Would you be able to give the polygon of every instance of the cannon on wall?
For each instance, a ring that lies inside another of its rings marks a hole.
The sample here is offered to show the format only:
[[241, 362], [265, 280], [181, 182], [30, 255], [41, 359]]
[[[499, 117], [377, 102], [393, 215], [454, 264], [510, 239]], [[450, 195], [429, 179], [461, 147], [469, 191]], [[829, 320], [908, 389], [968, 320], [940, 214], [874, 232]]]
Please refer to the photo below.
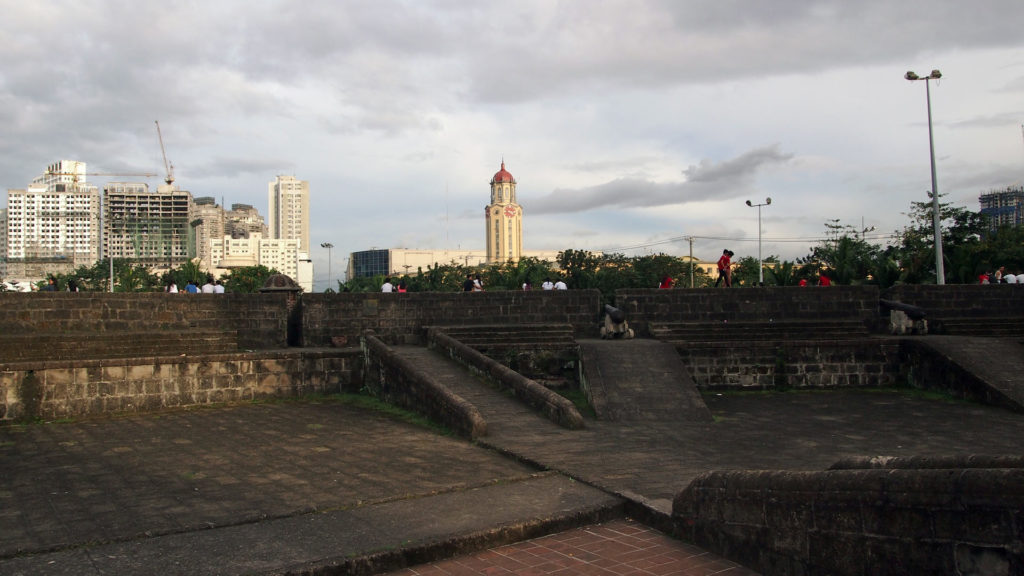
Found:
[[630, 329], [626, 320], [625, 313], [619, 309], [609, 305], [605, 305], [605, 310], [604, 321], [600, 328], [601, 337], [605, 339], [624, 338], [628, 339], [634, 337], [634, 331]]

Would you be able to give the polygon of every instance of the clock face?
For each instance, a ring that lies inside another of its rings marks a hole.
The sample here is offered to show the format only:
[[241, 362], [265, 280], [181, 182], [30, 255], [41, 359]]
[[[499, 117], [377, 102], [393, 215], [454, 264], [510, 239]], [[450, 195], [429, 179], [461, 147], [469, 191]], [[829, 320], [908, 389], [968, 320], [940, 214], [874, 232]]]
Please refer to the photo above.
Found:
[[506, 217], [514, 217], [516, 214], [516, 210], [514, 207], [510, 206], [505, 208], [504, 213]]

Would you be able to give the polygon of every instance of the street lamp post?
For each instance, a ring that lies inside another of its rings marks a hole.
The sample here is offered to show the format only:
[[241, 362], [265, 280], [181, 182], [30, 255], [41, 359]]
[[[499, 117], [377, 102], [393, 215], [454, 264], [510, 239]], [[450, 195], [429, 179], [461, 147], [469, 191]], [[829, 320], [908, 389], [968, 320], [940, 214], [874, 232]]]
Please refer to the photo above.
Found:
[[924, 80], [926, 84], [926, 95], [929, 141], [931, 170], [933, 221], [936, 267], [936, 282], [939, 286], [944, 284], [944, 275], [943, 252], [940, 221], [941, 222], [937, 185], [936, 169], [930, 99], [930, 79], [939, 80], [943, 74], [938, 70], [932, 70], [928, 76], [922, 78], [912, 71], [908, 71], [905, 75], [906, 80], [911, 81]]
[[745, 201], [748, 207], [757, 207], [758, 211], [758, 250], [759, 272], [759, 285], [763, 285], [763, 272], [762, 249], [762, 237], [761, 214], [761, 206], [771, 205], [771, 198], [767, 197], [764, 203], [753, 204], [750, 200]]
[[333, 244], [329, 242], [321, 243], [321, 247], [328, 249], [328, 268], [329, 272], [328, 277], [328, 289], [333, 289], [332, 282], [332, 273], [331, 268], [332, 256], [332, 252]]

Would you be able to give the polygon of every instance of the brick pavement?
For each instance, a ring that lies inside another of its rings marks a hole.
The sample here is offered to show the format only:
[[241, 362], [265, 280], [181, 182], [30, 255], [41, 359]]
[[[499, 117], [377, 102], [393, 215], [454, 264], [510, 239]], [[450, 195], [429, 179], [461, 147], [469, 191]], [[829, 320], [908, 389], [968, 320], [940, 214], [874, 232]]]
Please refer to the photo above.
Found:
[[675, 540], [652, 528], [627, 519], [584, 527], [437, 562], [390, 572], [385, 576], [493, 576], [517, 574], [523, 575], [596, 576], [752, 576], [758, 573], [692, 545]]

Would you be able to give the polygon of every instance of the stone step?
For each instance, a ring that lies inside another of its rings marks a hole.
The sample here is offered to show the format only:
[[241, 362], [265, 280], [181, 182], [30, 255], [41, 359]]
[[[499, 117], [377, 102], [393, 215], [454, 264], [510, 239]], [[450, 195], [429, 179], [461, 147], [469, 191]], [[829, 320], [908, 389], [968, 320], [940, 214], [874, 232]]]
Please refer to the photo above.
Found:
[[481, 325], [473, 326], [441, 327], [440, 329], [454, 339], [474, 348], [487, 347], [563, 346], [575, 344], [575, 335], [572, 325]]
[[683, 323], [652, 323], [648, 328], [654, 337], [665, 340], [704, 341], [744, 339], [742, 340], [809, 339], [836, 338], [870, 334], [868, 328], [860, 321], [786, 321], [754, 322], [722, 322]]
[[1024, 319], [1010, 318], [961, 318], [935, 319], [929, 322], [929, 331], [938, 334], [972, 336], [990, 336], [994, 337], [1015, 336], [1024, 336]]

